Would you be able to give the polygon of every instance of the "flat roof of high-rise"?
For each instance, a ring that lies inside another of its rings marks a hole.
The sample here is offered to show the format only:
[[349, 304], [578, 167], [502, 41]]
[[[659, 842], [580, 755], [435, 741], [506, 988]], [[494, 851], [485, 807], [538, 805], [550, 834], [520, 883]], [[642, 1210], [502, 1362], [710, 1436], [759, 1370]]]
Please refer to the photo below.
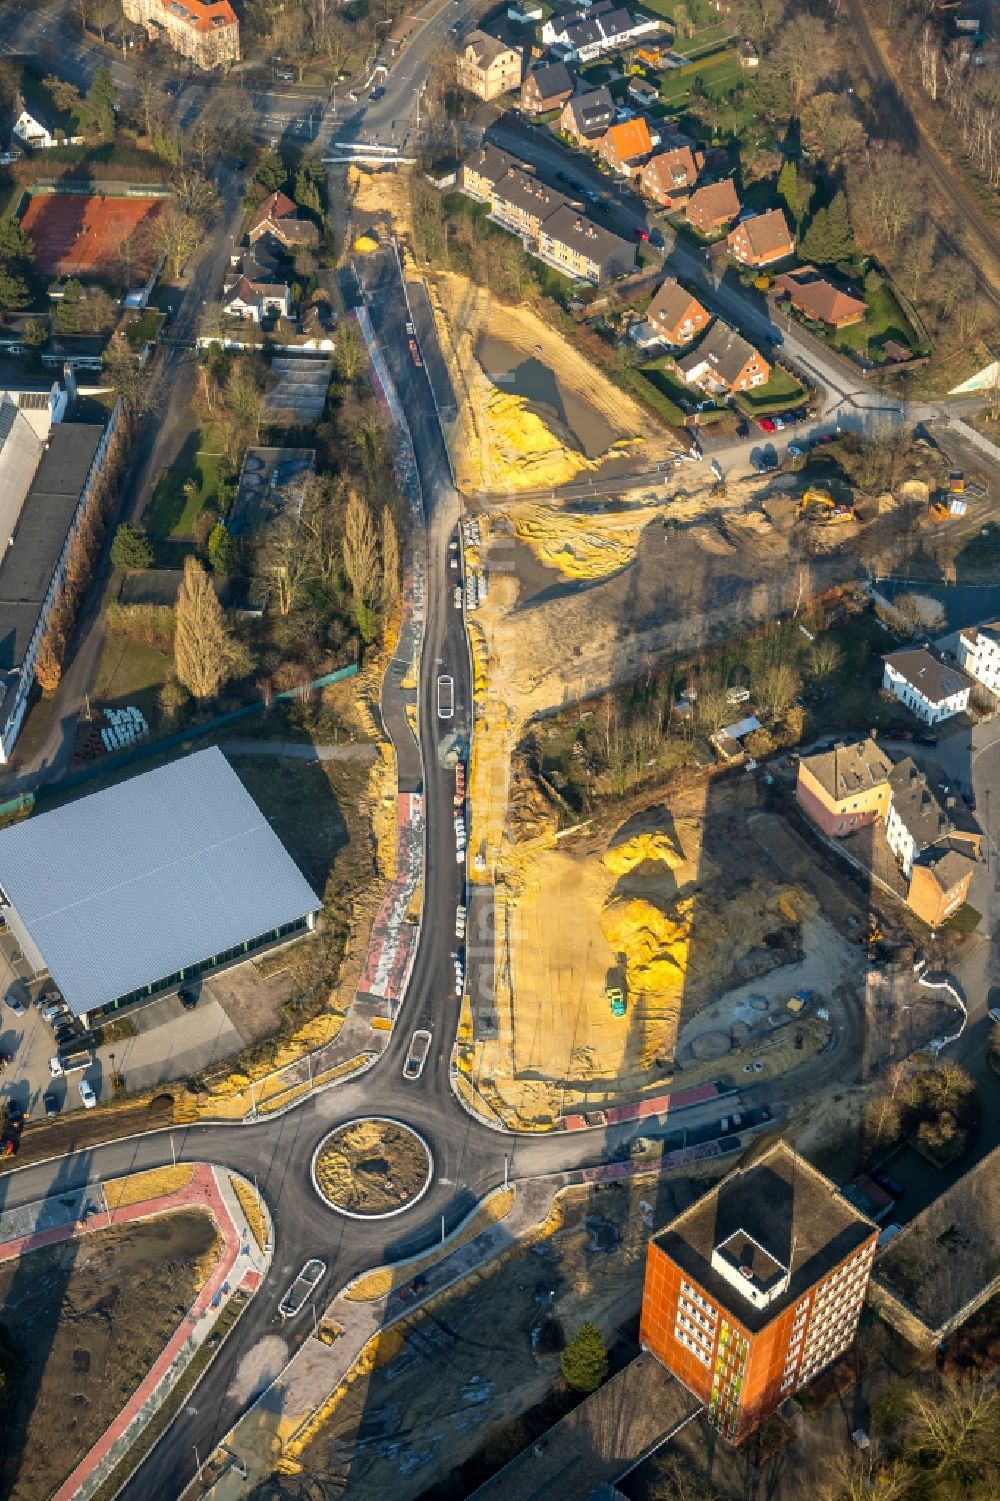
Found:
[[[761, 1329], [875, 1233], [876, 1226], [847, 1201], [832, 1182], [781, 1141], [748, 1166], [736, 1170], [652, 1238], [652, 1242], [752, 1333]], [[771, 1259], [791, 1272], [788, 1288], [765, 1307], [758, 1308], [712, 1267], [713, 1250], [740, 1233], [753, 1239]]]

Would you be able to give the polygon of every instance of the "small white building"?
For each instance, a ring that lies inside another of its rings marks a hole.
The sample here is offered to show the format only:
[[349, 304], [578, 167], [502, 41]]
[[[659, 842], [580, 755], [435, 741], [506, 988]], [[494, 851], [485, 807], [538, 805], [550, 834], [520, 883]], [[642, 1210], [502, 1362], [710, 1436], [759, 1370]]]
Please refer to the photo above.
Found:
[[926, 648], [916, 648], [893, 653], [884, 659], [883, 686], [927, 725], [937, 724], [962, 712], [968, 707], [971, 682], [965, 673], [945, 662]]
[[12, 128], [13, 135], [25, 145], [34, 149], [50, 149], [56, 145], [56, 141], [47, 125], [26, 109], [22, 109]]
[[959, 635], [958, 659], [963, 671], [994, 693], [1000, 696], [1000, 622], [992, 622], [981, 626], [963, 629]]

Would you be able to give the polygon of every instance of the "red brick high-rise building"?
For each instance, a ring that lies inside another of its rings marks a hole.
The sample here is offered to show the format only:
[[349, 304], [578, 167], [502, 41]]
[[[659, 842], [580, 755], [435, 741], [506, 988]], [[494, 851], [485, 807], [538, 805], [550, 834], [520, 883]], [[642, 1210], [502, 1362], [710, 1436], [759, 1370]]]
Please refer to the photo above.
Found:
[[878, 1229], [840, 1194], [832, 1183], [781, 1142], [746, 1168], [739, 1168], [655, 1236], [649, 1243], [639, 1340], [705, 1404], [711, 1422], [735, 1443], [852, 1344], [876, 1248]]

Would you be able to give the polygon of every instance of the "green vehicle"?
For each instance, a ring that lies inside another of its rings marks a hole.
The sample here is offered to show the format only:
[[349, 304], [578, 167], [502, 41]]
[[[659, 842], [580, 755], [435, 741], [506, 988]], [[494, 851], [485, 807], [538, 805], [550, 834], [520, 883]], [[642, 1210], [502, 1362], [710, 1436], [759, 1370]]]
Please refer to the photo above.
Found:
[[606, 993], [612, 1015], [616, 1017], [625, 1017], [627, 1008], [625, 998], [622, 988], [614, 986], [607, 986]]

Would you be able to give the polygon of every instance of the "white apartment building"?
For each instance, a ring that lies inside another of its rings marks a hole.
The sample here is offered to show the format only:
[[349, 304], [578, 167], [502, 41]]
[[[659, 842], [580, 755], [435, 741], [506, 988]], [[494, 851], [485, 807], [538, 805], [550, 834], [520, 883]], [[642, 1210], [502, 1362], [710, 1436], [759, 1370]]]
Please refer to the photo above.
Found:
[[894, 652], [884, 659], [883, 688], [887, 689], [925, 724], [935, 725], [962, 712], [968, 707], [972, 681], [963, 672], [951, 666], [925, 647]]
[[963, 670], [993, 693], [1000, 695], [1000, 622], [993, 622], [977, 627], [963, 629], [959, 637], [958, 659]]

